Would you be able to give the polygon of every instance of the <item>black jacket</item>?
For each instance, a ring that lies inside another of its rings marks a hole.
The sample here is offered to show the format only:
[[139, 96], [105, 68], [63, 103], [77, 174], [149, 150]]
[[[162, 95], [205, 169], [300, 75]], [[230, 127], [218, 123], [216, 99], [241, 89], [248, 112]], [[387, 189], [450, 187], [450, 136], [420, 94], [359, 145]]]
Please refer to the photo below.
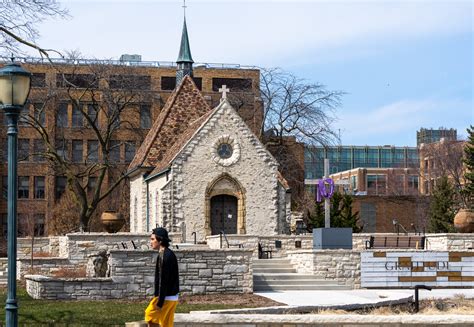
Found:
[[[157, 259], [155, 275], [155, 289], [154, 296], [159, 297], [158, 302], [158, 307], [162, 307], [166, 296], [171, 296], [175, 295], [179, 293], [179, 273], [177, 259], [173, 251], [166, 247], [163, 254], [163, 262], [161, 272], [159, 266], [159, 255]], [[161, 285], [160, 282], [160, 273], [161, 275]]]

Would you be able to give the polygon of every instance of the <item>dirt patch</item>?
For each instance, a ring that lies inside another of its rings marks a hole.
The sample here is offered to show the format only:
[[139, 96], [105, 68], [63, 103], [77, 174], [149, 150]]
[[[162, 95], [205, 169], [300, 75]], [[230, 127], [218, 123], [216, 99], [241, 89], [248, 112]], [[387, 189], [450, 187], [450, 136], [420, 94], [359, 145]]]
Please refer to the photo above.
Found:
[[[419, 302], [419, 314], [432, 315], [440, 315], [444, 314], [457, 315], [472, 315], [474, 311], [474, 299], [468, 299], [461, 295], [460, 295], [450, 299], [435, 299], [423, 300]], [[409, 303], [405, 304], [379, 307], [368, 307], [364, 309], [360, 309], [351, 311], [341, 310], [331, 310], [323, 309], [310, 312], [313, 314], [322, 314], [326, 315], [339, 314], [348, 314], [375, 315], [410, 315], [415, 313], [413, 303]]]
[[230, 305], [241, 306], [244, 308], [265, 307], [274, 306], [281, 306], [285, 304], [277, 302], [268, 298], [253, 294], [214, 294], [212, 295], [180, 295], [179, 302], [183, 304], [225, 304]]

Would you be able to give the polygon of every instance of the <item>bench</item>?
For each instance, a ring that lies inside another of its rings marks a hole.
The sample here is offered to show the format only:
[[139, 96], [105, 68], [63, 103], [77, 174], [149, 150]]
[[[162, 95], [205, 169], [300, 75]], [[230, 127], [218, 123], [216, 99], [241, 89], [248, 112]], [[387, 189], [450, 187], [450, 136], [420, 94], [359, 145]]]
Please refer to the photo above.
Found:
[[366, 241], [366, 249], [394, 248], [409, 249], [425, 249], [425, 236], [413, 235], [412, 236], [406, 235], [391, 235], [389, 236], [370, 236], [370, 239]]
[[261, 259], [270, 259], [272, 258], [272, 254], [273, 250], [272, 249], [267, 247], [263, 247], [261, 243], [258, 243], [258, 258]]

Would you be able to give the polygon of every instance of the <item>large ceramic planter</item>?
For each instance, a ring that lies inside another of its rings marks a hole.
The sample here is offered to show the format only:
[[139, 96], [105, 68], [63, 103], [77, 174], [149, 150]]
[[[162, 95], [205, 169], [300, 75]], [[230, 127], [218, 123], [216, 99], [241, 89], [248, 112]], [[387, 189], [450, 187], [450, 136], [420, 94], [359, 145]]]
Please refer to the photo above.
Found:
[[461, 209], [455, 216], [454, 221], [454, 225], [458, 232], [463, 233], [473, 233], [474, 231], [474, 211], [467, 209]]
[[101, 216], [101, 222], [105, 230], [110, 233], [115, 233], [119, 231], [123, 226], [125, 223], [125, 219], [118, 213], [114, 211], [104, 211]]

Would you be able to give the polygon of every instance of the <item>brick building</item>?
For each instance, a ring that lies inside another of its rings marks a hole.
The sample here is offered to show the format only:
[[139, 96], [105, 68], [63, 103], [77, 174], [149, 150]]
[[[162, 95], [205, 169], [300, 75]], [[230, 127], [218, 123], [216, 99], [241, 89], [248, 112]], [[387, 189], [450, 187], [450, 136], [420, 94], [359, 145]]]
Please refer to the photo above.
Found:
[[[112, 172], [120, 173], [124, 172], [176, 85], [178, 63], [127, 61], [68, 60], [55, 60], [51, 63], [31, 58], [25, 58], [21, 65], [33, 74], [31, 92], [23, 114], [35, 118], [34, 122], [47, 130], [53, 144], [64, 160], [80, 169], [93, 162], [102, 163], [105, 159], [102, 149], [93, 132], [93, 125], [99, 127], [110, 123], [118, 125], [112, 136], [107, 156], [114, 169], [106, 177], [105, 185], [112, 183]], [[66, 189], [67, 177], [58, 173], [43, 156], [37, 155], [47, 151], [38, 130], [24, 122], [20, 122], [18, 146], [19, 159], [18, 170], [18, 222], [20, 235], [35, 233], [39, 235], [48, 234], [48, 222], [51, 218], [52, 210]], [[221, 96], [218, 90], [225, 84], [231, 91], [229, 100], [254, 133], [259, 136], [262, 122], [263, 109], [259, 94], [259, 70], [251, 67], [242, 67], [235, 65], [198, 64], [194, 69], [194, 81], [209, 106], [213, 107], [217, 105]], [[6, 236], [7, 207], [6, 198], [7, 183], [6, 128], [2, 122], [0, 144], [2, 151], [0, 174], [3, 192], [0, 202], [0, 236]], [[104, 106], [93, 112], [95, 103], [104, 104], [110, 96], [127, 98], [127, 107], [114, 119]], [[85, 119], [80, 110], [91, 114], [95, 118], [93, 124]], [[83, 182], [93, 187], [94, 176]], [[2, 112], [0, 119], [4, 121]]]
[[340, 188], [339, 191], [357, 195], [389, 195], [393, 196], [400, 195], [418, 195], [419, 170], [415, 168], [358, 168], [329, 175]]
[[427, 195], [432, 194], [438, 180], [442, 176], [447, 176], [448, 178], [456, 189], [461, 189], [461, 186], [465, 184], [465, 179], [464, 175], [466, 171], [466, 167], [462, 160], [464, 156], [464, 149], [466, 141], [448, 139], [443, 138], [438, 142], [424, 144], [426, 143], [421, 144], [419, 148], [420, 158], [420, 193]]

